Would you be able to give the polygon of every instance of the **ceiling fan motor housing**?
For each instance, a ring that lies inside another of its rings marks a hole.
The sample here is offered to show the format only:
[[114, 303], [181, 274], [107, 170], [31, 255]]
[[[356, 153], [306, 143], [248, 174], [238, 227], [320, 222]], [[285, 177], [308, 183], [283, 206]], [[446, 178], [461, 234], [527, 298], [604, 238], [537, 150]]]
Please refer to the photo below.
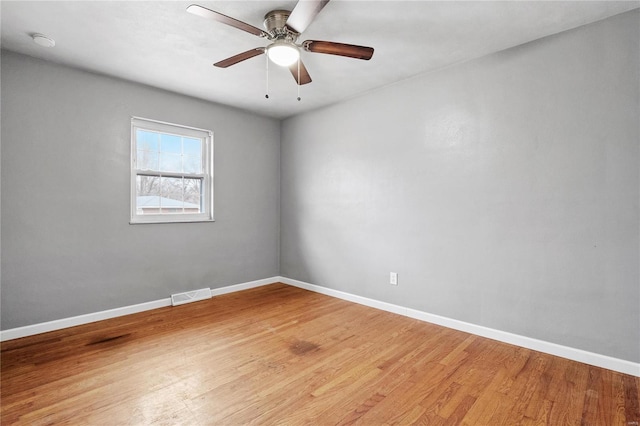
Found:
[[272, 39], [281, 40], [286, 40], [295, 43], [299, 34], [286, 26], [287, 19], [290, 17], [291, 12], [287, 10], [274, 10], [269, 12], [265, 15], [263, 24], [265, 28], [272, 37]]

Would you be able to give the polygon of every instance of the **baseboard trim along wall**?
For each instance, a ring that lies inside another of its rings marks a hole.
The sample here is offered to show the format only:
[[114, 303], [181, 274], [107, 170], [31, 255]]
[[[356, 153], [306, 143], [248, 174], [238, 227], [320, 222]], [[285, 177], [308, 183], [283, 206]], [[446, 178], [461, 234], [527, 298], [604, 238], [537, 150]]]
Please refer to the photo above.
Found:
[[420, 311], [336, 290], [284, 277], [279, 277], [280, 282], [315, 292], [397, 314], [487, 338], [537, 351], [631, 375], [640, 377], [640, 363], [636, 363], [561, 345], [494, 329]]
[[[465, 322], [348, 293], [284, 277], [277, 276], [269, 278], [212, 289], [212, 296], [216, 296], [262, 286], [278, 282], [337, 298], [427, 322], [529, 349], [635, 376], [640, 377], [640, 364], [578, 349], [519, 335]], [[0, 341], [4, 341], [71, 327], [107, 319], [164, 307], [171, 306], [171, 297], [168, 298], [69, 318], [0, 331]]]
[[[11, 329], [0, 331], [0, 342], [66, 328], [98, 321], [146, 311], [163, 307], [171, 306], [171, 297], [149, 302], [82, 315]], [[211, 289], [212, 297], [224, 294], [240, 291], [281, 281], [280, 277], [269, 278], [237, 284], [224, 287]]]

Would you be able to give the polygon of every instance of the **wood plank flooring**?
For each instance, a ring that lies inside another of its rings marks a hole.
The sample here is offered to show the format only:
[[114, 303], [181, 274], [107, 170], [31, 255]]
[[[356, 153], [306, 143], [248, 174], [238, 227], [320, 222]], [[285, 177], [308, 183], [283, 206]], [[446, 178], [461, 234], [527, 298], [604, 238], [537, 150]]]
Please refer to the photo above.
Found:
[[281, 284], [275, 284], [176, 307], [169, 307], [1, 343], [1, 425], [23, 424], [178, 425], [242, 425], [246, 424], [315, 425], [353, 424], [496, 425], [611, 425], [637, 426], [640, 421], [639, 378], [516, 347]]

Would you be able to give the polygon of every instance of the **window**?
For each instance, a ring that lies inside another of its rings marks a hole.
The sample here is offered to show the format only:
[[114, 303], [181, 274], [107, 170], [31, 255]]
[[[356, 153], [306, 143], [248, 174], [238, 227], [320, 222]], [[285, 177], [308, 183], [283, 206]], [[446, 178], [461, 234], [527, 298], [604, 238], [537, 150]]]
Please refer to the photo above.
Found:
[[133, 117], [131, 123], [131, 223], [194, 222], [213, 220], [213, 139], [211, 131]]

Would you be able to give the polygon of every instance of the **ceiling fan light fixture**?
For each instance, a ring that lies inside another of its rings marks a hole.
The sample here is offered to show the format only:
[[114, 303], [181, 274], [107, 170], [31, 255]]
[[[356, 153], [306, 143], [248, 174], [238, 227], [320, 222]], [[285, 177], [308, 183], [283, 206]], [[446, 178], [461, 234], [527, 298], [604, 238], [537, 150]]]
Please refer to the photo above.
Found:
[[291, 43], [281, 40], [279, 40], [267, 47], [267, 54], [270, 60], [276, 64], [282, 66], [289, 66], [297, 62], [300, 57], [300, 53], [298, 47]]

